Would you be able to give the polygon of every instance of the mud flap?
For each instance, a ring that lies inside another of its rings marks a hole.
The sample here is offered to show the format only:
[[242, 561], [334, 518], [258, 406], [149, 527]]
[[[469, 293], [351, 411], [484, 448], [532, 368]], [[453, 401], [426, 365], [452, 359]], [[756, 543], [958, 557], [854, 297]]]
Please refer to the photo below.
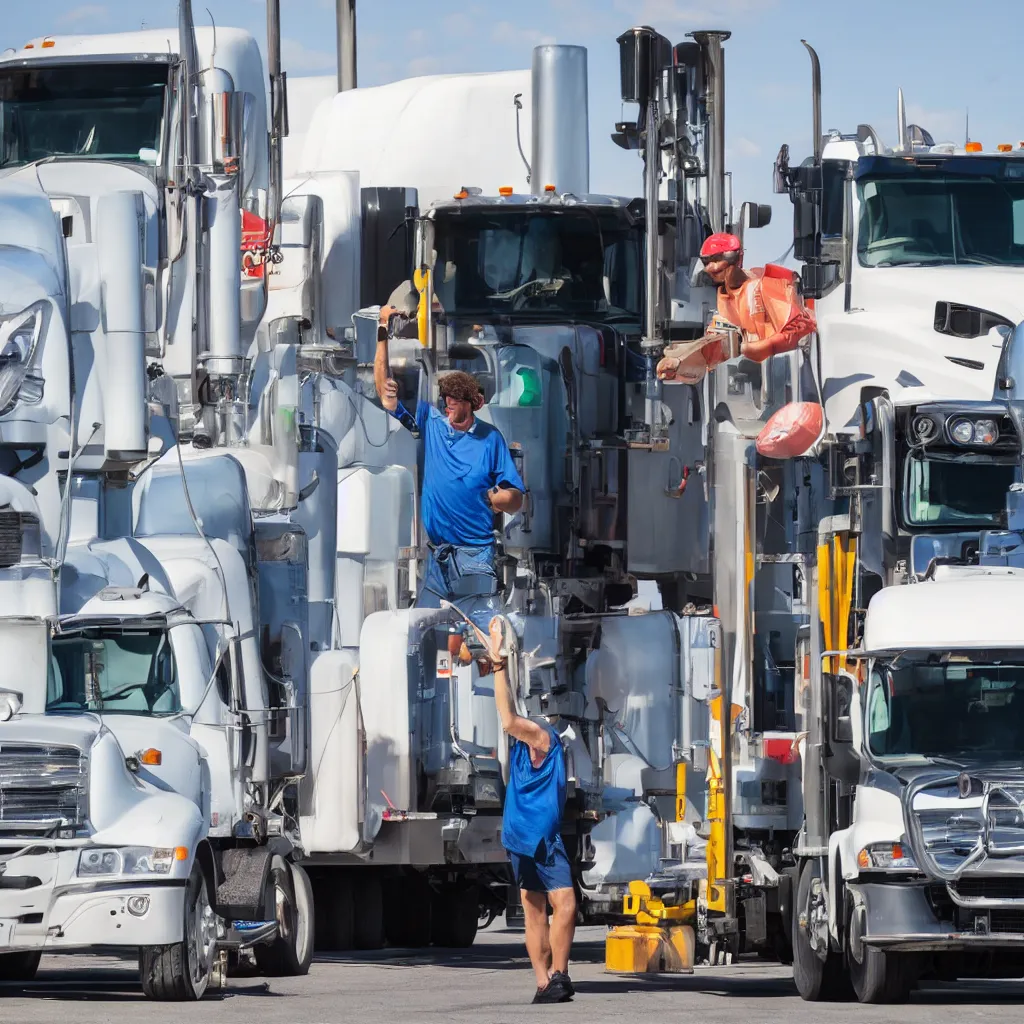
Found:
[[272, 851], [267, 846], [249, 849], [229, 849], [224, 852], [221, 864], [224, 878], [216, 890], [216, 911], [228, 920], [272, 920], [275, 914], [272, 907], [268, 915], [265, 900]]

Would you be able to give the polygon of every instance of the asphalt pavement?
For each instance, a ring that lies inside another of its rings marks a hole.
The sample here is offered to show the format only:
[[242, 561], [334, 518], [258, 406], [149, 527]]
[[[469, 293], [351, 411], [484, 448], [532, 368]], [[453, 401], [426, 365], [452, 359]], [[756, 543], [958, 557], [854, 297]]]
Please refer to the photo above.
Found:
[[579, 932], [571, 972], [578, 995], [571, 1004], [531, 1006], [534, 982], [522, 944], [522, 932], [503, 930], [496, 921], [468, 952], [390, 950], [378, 953], [319, 956], [306, 977], [291, 979], [233, 978], [224, 993], [193, 1005], [147, 1003], [141, 993], [135, 963], [104, 957], [45, 958], [35, 981], [29, 986], [0, 985], [0, 1019], [6, 1024], [48, 1024], [70, 1020], [77, 1024], [253, 1024], [443, 1024], [517, 1024], [524, 1021], [653, 1022], [784, 1024], [896, 1024], [1020, 1020], [1024, 982], [983, 982], [927, 987], [915, 992], [907, 1005], [889, 1007], [803, 1003], [795, 991], [789, 969], [752, 960], [721, 968], [698, 968], [693, 975], [647, 979], [609, 975], [603, 967], [603, 929], [589, 928]]

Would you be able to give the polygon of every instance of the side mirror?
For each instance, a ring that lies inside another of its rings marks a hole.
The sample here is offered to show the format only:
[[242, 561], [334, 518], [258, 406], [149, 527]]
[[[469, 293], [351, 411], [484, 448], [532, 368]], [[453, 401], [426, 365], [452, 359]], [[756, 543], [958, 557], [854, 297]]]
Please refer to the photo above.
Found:
[[789, 157], [790, 153], [788, 144], [783, 144], [780, 149], [775, 161], [773, 173], [773, 188], [776, 194], [787, 194], [790, 190], [790, 170]]
[[755, 229], [764, 227], [771, 223], [772, 209], [771, 205], [747, 202], [742, 205], [745, 212], [746, 223], [749, 228]]
[[236, 92], [217, 92], [212, 96], [213, 116], [212, 162], [217, 173], [235, 174], [239, 172], [243, 146], [244, 94]]
[[854, 742], [852, 714], [852, 702], [856, 697], [854, 680], [847, 674], [823, 674], [822, 681], [824, 692], [824, 711], [826, 722], [825, 734], [828, 752], [824, 759], [825, 766], [832, 777], [850, 783], [857, 783], [860, 773], [860, 762]]
[[853, 740], [852, 723], [851, 717], [847, 714], [836, 719], [835, 726], [835, 742], [843, 744], [852, 744]]
[[643, 109], [649, 101], [657, 78], [662, 69], [672, 65], [672, 46], [668, 39], [647, 26], [630, 29], [617, 38], [620, 56], [620, 95], [623, 103], [638, 103]]

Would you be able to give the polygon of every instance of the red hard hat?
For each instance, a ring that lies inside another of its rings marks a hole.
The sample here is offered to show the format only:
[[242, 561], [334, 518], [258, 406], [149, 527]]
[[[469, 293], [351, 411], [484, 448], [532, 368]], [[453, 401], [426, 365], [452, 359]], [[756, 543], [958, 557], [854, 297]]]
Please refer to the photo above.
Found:
[[706, 257], [726, 253], [742, 251], [742, 243], [738, 237], [729, 233], [716, 233], [709, 236], [704, 242], [700, 251], [700, 257]]

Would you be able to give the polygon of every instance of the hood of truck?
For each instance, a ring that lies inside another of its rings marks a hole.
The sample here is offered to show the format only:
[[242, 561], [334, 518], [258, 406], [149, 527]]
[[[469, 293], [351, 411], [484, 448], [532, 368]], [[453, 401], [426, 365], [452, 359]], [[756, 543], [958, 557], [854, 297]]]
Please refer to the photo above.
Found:
[[938, 400], [992, 400], [1004, 338], [994, 329], [979, 337], [961, 338], [935, 329], [937, 303], [951, 303], [983, 309], [1014, 325], [1024, 320], [1024, 268], [978, 266], [859, 268], [854, 269], [849, 313], [844, 310], [844, 289], [842, 284], [817, 304], [824, 399], [830, 430], [846, 434], [857, 428], [859, 398], [863, 387], [881, 387], [908, 401], [917, 388]]
[[[114, 845], [188, 846], [192, 851], [205, 828], [206, 816], [194, 793], [202, 781], [201, 766], [191, 769], [196, 779], [192, 795], [182, 794], [163, 781], [136, 778], [125, 765], [125, 751], [116, 736], [96, 714], [67, 715], [20, 715], [0, 725], [0, 785], [6, 798], [0, 804], [0, 830], [18, 834], [17, 822], [24, 821], [37, 830], [45, 820], [70, 820], [71, 807], [77, 807], [78, 828], [87, 827], [96, 842]], [[161, 722], [160, 737], [166, 748], [163, 753], [182, 766], [197, 755], [198, 747], [183, 734], [177, 743], [171, 744], [173, 724]], [[66, 748], [74, 748], [80, 753], [77, 758]]]
[[142, 715], [113, 714], [104, 716], [104, 723], [117, 739], [126, 756], [141, 756], [146, 750], [159, 752], [159, 764], [140, 763], [136, 776], [145, 786], [168, 792], [176, 792], [191, 799], [200, 808], [203, 804], [204, 761], [201, 747], [190, 737], [183, 719], [168, 720]]
[[102, 726], [101, 718], [92, 714], [76, 715], [19, 715], [9, 721], [0, 723], [0, 753], [6, 744], [45, 746], [74, 746], [84, 753], [88, 752]]

